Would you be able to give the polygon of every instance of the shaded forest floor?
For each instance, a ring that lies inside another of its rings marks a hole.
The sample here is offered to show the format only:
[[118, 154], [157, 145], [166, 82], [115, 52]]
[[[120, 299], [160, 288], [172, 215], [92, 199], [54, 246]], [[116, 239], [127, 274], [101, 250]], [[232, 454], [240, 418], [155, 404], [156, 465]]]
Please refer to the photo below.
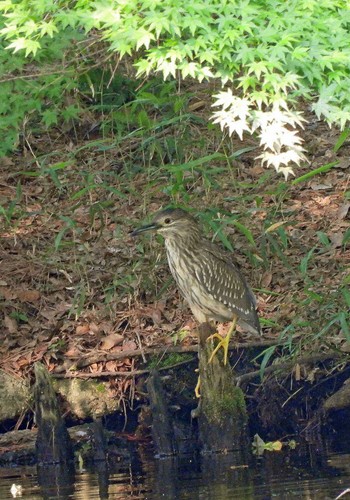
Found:
[[[0, 249], [1, 272], [0, 281], [1, 317], [2, 322], [0, 352], [2, 369], [17, 376], [29, 376], [35, 361], [42, 360], [51, 372], [66, 374], [79, 361], [81, 367], [69, 376], [109, 376], [111, 396], [128, 401], [135, 397], [135, 378], [122, 375], [145, 367], [161, 365], [164, 354], [170, 346], [191, 346], [196, 344], [195, 322], [179, 294], [169, 272], [162, 243], [157, 237], [129, 238], [129, 231], [146, 221], [149, 215], [168, 204], [179, 204], [197, 214], [209, 236], [234, 249], [234, 254], [257, 295], [266, 346], [280, 341], [284, 346], [279, 355], [289, 359], [302, 354], [333, 350], [347, 352], [350, 347], [348, 312], [350, 299], [349, 285], [350, 140], [335, 153], [339, 132], [330, 129], [310, 115], [304, 136], [310, 164], [295, 170], [296, 178], [320, 166], [336, 162], [328, 171], [293, 184], [292, 180], [286, 182], [273, 171], [262, 168], [254, 158], [259, 154], [255, 140], [247, 137], [244, 142], [222, 137], [220, 131], [207, 123], [210, 107], [209, 90], [204, 86], [189, 94], [178, 119], [169, 119], [169, 103], [158, 109], [146, 108], [148, 122], [141, 128], [141, 110], [134, 121], [126, 110], [123, 141], [113, 127], [109, 135], [102, 131], [100, 115], [85, 113], [80, 124], [44, 133], [24, 133], [21, 146], [13, 156], [0, 159], [0, 204], [3, 208]], [[155, 351], [147, 363], [131, 353], [153, 347]], [[240, 343], [257, 342], [249, 334], [239, 333]], [[294, 376], [312, 379], [315, 375], [311, 370]], [[174, 355], [170, 363], [175, 364], [182, 359]], [[269, 360], [270, 350], [261, 359]]]

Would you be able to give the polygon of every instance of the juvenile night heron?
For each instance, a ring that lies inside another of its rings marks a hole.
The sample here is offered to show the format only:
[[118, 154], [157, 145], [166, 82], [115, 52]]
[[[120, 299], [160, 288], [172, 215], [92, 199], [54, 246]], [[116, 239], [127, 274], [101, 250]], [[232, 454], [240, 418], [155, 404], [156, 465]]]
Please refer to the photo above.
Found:
[[196, 220], [187, 212], [179, 208], [162, 210], [154, 216], [152, 223], [135, 230], [130, 235], [135, 236], [147, 231], [155, 231], [164, 237], [169, 267], [182, 294], [187, 301], [196, 319], [200, 323], [215, 321], [223, 322], [233, 321], [225, 339], [217, 334], [210, 336], [218, 338], [219, 342], [211, 356], [210, 361], [221, 346], [224, 350], [224, 361], [226, 365], [230, 337], [237, 324], [244, 329], [260, 335], [260, 326], [256, 308], [256, 301], [254, 295], [241, 272], [229, 253], [204, 237]]

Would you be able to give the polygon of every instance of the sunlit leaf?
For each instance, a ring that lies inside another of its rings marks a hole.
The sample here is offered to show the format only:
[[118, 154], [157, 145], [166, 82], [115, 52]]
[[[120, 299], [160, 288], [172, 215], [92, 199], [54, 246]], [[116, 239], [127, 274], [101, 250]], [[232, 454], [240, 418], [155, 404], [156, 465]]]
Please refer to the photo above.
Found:
[[277, 222], [268, 227], [265, 231], [265, 233], [273, 232], [273, 231], [277, 230], [277, 229], [287, 223], [285, 222], [287, 221], [281, 221]]

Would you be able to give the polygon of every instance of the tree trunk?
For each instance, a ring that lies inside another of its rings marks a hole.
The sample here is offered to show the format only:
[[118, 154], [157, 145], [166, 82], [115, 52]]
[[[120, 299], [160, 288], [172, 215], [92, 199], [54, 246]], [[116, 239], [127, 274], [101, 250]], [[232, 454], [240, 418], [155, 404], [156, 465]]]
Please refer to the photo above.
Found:
[[234, 450], [245, 448], [249, 441], [247, 430], [247, 416], [244, 395], [241, 389], [234, 385], [232, 369], [229, 363], [223, 364], [221, 350], [216, 355], [210, 364], [208, 362], [213, 349], [213, 343], [207, 339], [213, 332], [213, 327], [206, 322], [199, 327], [199, 350], [200, 400], [198, 408], [195, 412], [198, 419], [200, 447], [202, 452], [208, 452]]

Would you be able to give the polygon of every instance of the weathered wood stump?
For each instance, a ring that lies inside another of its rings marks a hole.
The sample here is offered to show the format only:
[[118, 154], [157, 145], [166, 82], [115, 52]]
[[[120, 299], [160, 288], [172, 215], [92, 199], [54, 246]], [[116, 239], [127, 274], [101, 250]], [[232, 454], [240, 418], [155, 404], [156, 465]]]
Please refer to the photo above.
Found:
[[147, 382], [147, 388], [151, 411], [152, 413], [152, 422], [151, 431], [155, 449], [158, 456], [169, 456], [175, 454], [178, 450], [173, 427], [163, 386], [159, 375], [157, 371], [153, 371], [150, 376]]
[[244, 395], [241, 389], [234, 385], [232, 369], [229, 363], [224, 366], [220, 350], [209, 364], [209, 361], [213, 348], [213, 342], [207, 339], [215, 331], [210, 324], [205, 323], [199, 326], [199, 354], [200, 398], [199, 405], [194, 414], [198, 419], [200, 448], [202, 452], [220, 452], [240, 449], [246, 447], [249, 441], [247, 430], [247, 416]]
[[35, 383], [34, 388], [35, 414], [38, 431], [36, 442], [36, 451], [38, 464], [52, 464], [67, 463], [73, 459], [73, 453], [70, 438], [64, 422], [61, 416], [56, 394], [53, 388], [51, 378], [45, 367], [39, 363], [34, 364]]
[[108, 447], [107, 442], [106, 435], [101, 418], [95, 418], [92, 425], [93, 433], [93, 438], [92, 442], [93, 450], [93, 457], [94, 461], [103, 461], [107, 459], [108, 453]]

